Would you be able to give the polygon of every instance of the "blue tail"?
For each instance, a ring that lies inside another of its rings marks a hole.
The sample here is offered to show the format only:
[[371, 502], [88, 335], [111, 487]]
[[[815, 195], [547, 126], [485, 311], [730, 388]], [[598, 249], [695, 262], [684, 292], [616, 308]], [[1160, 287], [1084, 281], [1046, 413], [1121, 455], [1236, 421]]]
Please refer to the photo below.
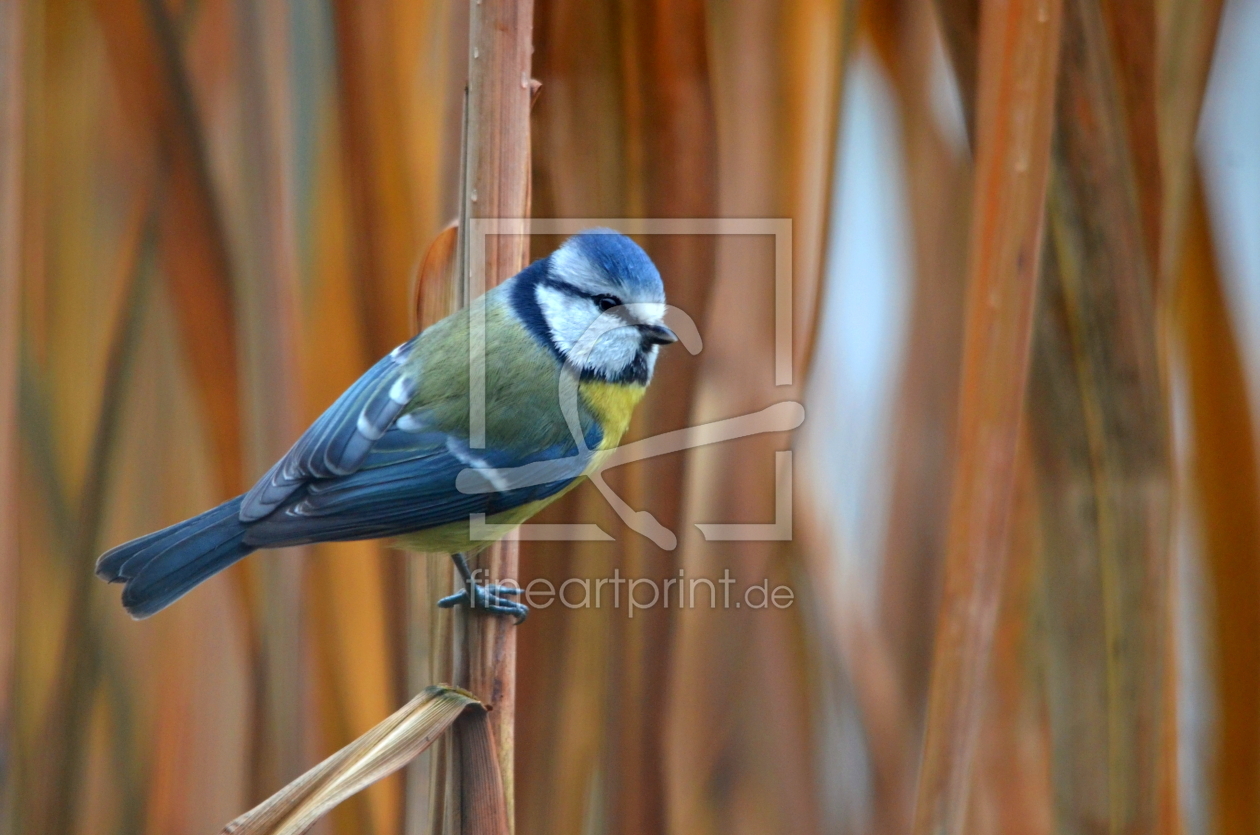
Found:
[[109, 582], [125, 582], [122, 603], [129, 613], [137, 619], [148, 617], [170, 604], [201, 582], [251, 553], [256, 548], [243, 542], [247, 526], [238, 519], [242, 498], [238, 497], [191, 519], [116, 547], [100, 557], [96, 566], [96, 575]]

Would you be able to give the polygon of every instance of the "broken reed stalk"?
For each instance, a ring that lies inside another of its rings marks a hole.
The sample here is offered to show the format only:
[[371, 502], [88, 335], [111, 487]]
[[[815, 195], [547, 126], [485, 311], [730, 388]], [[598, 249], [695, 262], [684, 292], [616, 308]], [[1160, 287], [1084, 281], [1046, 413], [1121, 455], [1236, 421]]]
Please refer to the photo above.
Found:
[[1058, 0], [1014, 0], [1005, 4], [984, 5], [981, 16], [976, 137], [976, 172], [958, 432], [958, 455], [954, 481], [942, 600], [929, 697], [927, 728], [913, 830], [915, 834], [962, 833], [973, 757], [1009, 539], [1016, 454], [1028, 375], [1033, 309], [1041, 245], [1059, 43], [1061, 4]]
[[[483, 705], [465, 691], [441, 685], [426, 688], [410, 702], [350, 744], [320, 763], [258, 806], [226, 825], [222, 835], [300, 835], [310, 829], [318, 819], [350, 796], [403, 767], [442, 735], [451, 724], [463, 757], [480, 767], [471, 771], [484, 777], [472, 785], [472, 795], [492, 816], [495, 803], [485, 801], [500, 789], [496, 781], [492, 740], [486, 725], [486, 712]], [[476, 821], [482, 828], [469, 831], [496, 833], [507, 831], [501, 826], [495, 828], [492, 822]]]
[[[464, 154], [464, 193], [461, 213], [468, 221], [460, 230], [464, 282], [469, 282], [471, 258], [482, 258], [481, 247], [473, 237], [476, 220], [527, 218], [529, 210], [530, 152], [529, 113], [532, 94], [531, 76], [533, 0], [471, 0], [469, 30], [469, 81]], [[516, 628], [511, 619], [484, 616], [461, 608], [456, 616], [457, 648], [456, 683], [466, 687], [493, 708], [490, 723], [499, 759], [508, 822], [513, 819], [513, 789]], [[483, 238], [485, 288], [464, 287], [467, 302], [527, 266], [530, 244], [527, 236], [491, 235]], [[473, 561], [473, 569], [481, 569], [480, 578], [515, 579], [518, 571], [518, 544], [511, 539], [492, 546]]]

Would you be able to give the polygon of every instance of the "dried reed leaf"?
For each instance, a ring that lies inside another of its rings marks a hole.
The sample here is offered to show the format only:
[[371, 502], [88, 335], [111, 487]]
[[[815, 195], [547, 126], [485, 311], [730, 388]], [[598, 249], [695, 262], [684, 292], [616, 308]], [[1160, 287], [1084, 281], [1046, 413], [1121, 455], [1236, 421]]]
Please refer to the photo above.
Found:
[[[411, 554], [406, 566], [408, 681], [430, 680], [451, 679], [450, 613], [433, 606], [433, 598], [449, 594], [452, 572], [445, 555]], [[457, 310], [461, 291], [458, 270], [458, 221], [452, 221], [431, 243], [418, 269], [412, 288], [412, 332], [417, 333]], [[414, 767], [407, 775], [406, 800], [407, 832], [417, 832], [435, 819], [444, 821], [449, 741], [439, 741], [432, 749], [427, 775]]]
[[448, 315], [456, 308], [458, 287], [457, 281], [459, 225], [456, 221], [449, 224], [431, 243], [417, 272], [412, 289], [412, 332], [416, 333]]
[[884, 621], [910, 704], [921, 704], [925, 696], [931, 649], [931, 619], [922, 616], [937, 600], [948, 513], [948, 475], [952, 470], [953, 441], [957, 406], [966, 270], [966, 244], [972, 174], [969, 157], [951, 146], [932, 111], [936, 67], [933, 60], [938, 18], [930, 5], [910, 0], [903, 5], [896, 30], [887, 34], [889, 70], [899, 100], [905, 147], [910, 218], [914, 240], [914, 279], [895, 419], [890, 510], [881, 574]]
[[[409, 678], [413, 680], [450, 680], [454, 671], [453, 612], [433, 606], [433, 600], [454, 592], [454, 573], [446, 555], [414, 554], [408, 563], [408, 622]], [[413, 329], [418, 332], [457, 310], [463, 295], [463, 279], [459, 272], [459, 224], [454, 220], [432, 243], [418, 272], [413, 289]], [[442, 738], [433, 746], [427, 774], [409, 773], [407, 787], [408, 832], [420, 832], [426, 826], [439, 835], [446, 830], [447, 813], [454, 814], [447, 795], [453, 788], [454, 761], [458, 755], [449, 738]]]
[[924, 753], [913, 830], [920, 835], [962, 833], [974, 751], [1010, 533], [1016, 452], [1023, 412], [1042, 234], [1062, 8], [1060, 2], [1015, 2], [983, 6], [981, 17], [977, 114], [975, 140], [976, 174], [965, 326], [958, 446], [940, 618], [934, 654]]
[[331, 756], [258, 806], [228, 824], [223, 831], [224, 835], [299, 835], [310, 829], [319, 818], [344, 800], [367, 786], [399, 769], [425, 749], [467, 710], [484, 714], [479, 702], [468, 692], [446, 686], [436, 685], [425, 689], [409, 703], [355, 741]]
[[1154, 126], [1126, 111], [1119, 87], [1130, 82], [1116, 66], [1110, 30], [1096, 3], [1066, 0], [1049, 215], [1050, 243], [1044, 255], [1042, 295], [1029, 404], [1044, 509], [1047, 695], [1053, 756], [1056, 820], [1068, 828], [1152, 832], [1160, 828], [1163, 803], [1162, 717], [1166, 707], [1164, 670], [1168, 632], [1166, 569], [1169, 552], [1171, 469], [1166, 398], [1160, 372], [1149, 211], [1142, 207], [1157, 183], [1143, 185], [1131, 151], [1134, 127], [1146, 124], [1144, 142], [1155, 143]]
[[[433, 600], [453, 592], [453, 572], [445, 555], [411, 554], [406, 567], [408, 675], [410, 681], [453, 678], [452, 612], [434, 607]], [[463, 278], [459, 271], [459, 220], [454, 220], [431, 242], [412, 285], [412, 331], [419, 332], [457, 310], [463, 297]], [[407, 832], [419, 832], [426, 826], [437, 832], [445, 831], [448, 810], [447, 795], [451, 787], [452, 762], [456, 756], [449, 739], [441, 739], [433, 747], [426, 774], [414, 767], [408, 775], [406, 789]]]
[[1215, 791], [1213, 820], [1216, 831], [1226, 833], [1260, 831], [1260, 710], [1260, 664], [1260, 609], [1254, 600], [1260, 581], [1260, 479], [1257, 474], [1256, 443], [1242, 355], [1217, 268], [1210, 227], [1201, 189], [1195, 182], [1173, 322], [1184, 350], [1192, 424], [1192, 503], [1198, 515], [1203, 564], [1209, 577], [1213, 607], [1211, 626], [1216, 695], [1213, 782]]
[[[781, 55], [772, 60], [771, 66], [783, 65], [781, 114], [778, 120], [789, 164], [776, 170], [781, 181], [777, 188], [784, 215], [792, 217], [794, 283], [792, 287], [793, 377], [804, 380], [811, 369], [823, 306], [824, 276], [832, 223], [832, 209], [843, 90], [850, 57], [857, 3], [846, 0], [800, 0], [785, 5], [782, 31], [776, 45]], [[767, 106], [764, 113], [776, 112]]]
[[[1177, 0], [1156, 4], [1158, 62], [1156, 83], [1162, 197], [1159, 262], [1155, 279], [1160, 283], [1158, 298], [1166, 298], [1179, 292], [1172, 287], [1186, 262], [1182, 256], [1187, 215], [1198, 211], [1189, 207], [1198, 198], [1192, 185], [1194, 168], [1194, 144], [1223, 4], [1222, 0]], [[1179, 663], [1173, 650], [1167, 669], [1167, 697], [1165, 701], [1163, 763], [1164, 795], [1172, 808], [1163, 816], [1166, 822], [1178, 821], [1180, 770], [1178, 763], [1179, 745], [1177, 729], [1180, 719], [1175, 684]], [[1242, 816], [1252, 822], [1241, 826], [1256, 829], [1260, 813]], [[1211, 251], [1200, 243], [1199, 258]], [[1202, 220], [1192, 216], [1189, 222], [1192, 228]], [[1191, 236], [1207, 231], [1203, 229], [1190, 231]]]

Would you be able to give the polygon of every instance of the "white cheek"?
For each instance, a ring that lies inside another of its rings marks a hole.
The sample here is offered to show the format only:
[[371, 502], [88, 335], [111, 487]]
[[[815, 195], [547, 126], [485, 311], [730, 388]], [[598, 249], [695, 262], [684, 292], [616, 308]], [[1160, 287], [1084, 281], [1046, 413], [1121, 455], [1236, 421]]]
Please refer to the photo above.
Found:
[[540, 285], [536, 291], [536, 297], [541, 311], [557, 347], [567, 355], [579, 341], [597, 316], [594, 306], [552, 288]]
[[582, 364], [585, 368], [599, 372], [608, 377], [615, 377], [635, 360], [641, 343], [641, 338], [637, 329], [623, 326], [609, 332], [600, 337]]
[[556, 347], [568, 358], [584, 369], [594, 371], [608, 377], [616, 377], [635, 360], [641, 345], [641, 335], [637, 328], [624, 325], [621, 319], [610, 314], [601, 315], [591, 303], [548, 287], [542, 286], [537, 289], [537, 300]]

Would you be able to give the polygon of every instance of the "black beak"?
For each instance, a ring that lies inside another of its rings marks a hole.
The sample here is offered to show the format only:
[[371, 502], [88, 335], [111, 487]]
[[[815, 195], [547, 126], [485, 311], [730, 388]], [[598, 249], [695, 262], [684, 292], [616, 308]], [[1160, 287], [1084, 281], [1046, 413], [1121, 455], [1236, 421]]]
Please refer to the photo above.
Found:
[[651, 325], [641, 324], [639, 327], [645, 343], [649, 344], [664, 345], [676, 342], [678, 339], [677, 335], [670, 329], [663, 325]]

